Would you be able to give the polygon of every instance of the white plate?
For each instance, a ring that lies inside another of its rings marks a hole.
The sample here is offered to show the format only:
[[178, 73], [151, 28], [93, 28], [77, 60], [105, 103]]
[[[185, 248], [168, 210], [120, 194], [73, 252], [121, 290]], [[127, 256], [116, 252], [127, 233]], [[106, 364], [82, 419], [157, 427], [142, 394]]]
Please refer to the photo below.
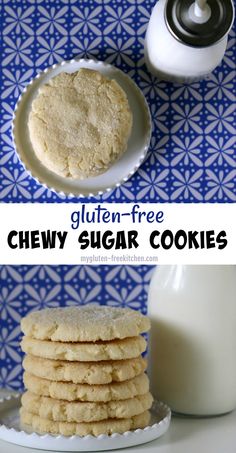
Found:
[[56, 436], [47, 434], [43, 435], [36, 434], [35, 432], [27, 432], [22, 430], [20, 426], [19, 415], [20, 399], [20, 395], [15, 395], [4, 398], [0, 400], [0, 439], [4, 440], [11, 443], [27, 447], [45, 450], [60, 451], [95, 451], [119, 449], [146, 443], [151, 441], [163, 435], [167, 430], [169, 426], [171, 418], [171, 411], [164, 403], [158, 402], [154, 402], [152, 409], [152, 416], [151, 425], [143, 429], [138, 429], [134, 431], [128, 431], [123, 434], [103, 435], [96, 437], [89, 435], [83, 437], [77, 436], [66, 437], [61, 435]]
[[[14, 115], [12, 131], [14, 144], [20, 158], [26, 169], [38, 182], [54, 191], [73, 196], [90, 196], [99, 195], [114, 188], [119, 186], [124, 182], [128, 180], [138, 168], [144, 159], [148, 150], [151, 134], [151, 119], [149, 109], [144, 96], [138, 87], [125, 73], [111, 65], [100, 61], [80, 59], [76, 60], [64, 61], [47, 69], [41, 73], [27, 85], [20, 97], [16, 106]], [[60, 177], [46, 168], [38, 159], [35, 154], [29, 138], [28, 127], [28, 118], [33, 100], [37, 94], [38, 89], [50, 79], [63, 71], [71, 73], [83, 67], [98, 70], [104, 75], [117, 81], [126, 93], [133, 115], [133, 126], [127, 150], [119, 160], [113, 164], [111, 168], [101, 175], [83, 180]]]

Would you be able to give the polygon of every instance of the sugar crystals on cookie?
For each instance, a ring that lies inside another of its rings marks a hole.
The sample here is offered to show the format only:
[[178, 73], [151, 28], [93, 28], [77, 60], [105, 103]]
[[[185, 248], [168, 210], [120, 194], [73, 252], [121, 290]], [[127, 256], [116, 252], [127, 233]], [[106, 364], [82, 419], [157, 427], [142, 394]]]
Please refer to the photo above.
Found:
[[32, 104], [32, 108], [29, 117], [28, 124], [30, 139], [34, 150], [38, 158], [48, 169], [61, 176], [82, 179], [99, 175], [105, 172], [126, 150], [132, 127], [132, 114], [126, 94], [117, 82], [106, 77], [102, 73], [90, 69], [82, 68], [72, 73], [62, 72], [40, 88], [37, 95]]

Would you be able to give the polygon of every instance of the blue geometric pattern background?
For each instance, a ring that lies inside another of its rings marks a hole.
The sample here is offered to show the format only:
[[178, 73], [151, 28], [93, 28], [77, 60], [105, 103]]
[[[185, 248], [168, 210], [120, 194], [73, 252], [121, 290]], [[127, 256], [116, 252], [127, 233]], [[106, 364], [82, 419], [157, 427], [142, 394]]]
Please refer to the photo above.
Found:
[[234, 152], [235, 136], [235, 32], [231, 32], [225, 57], [222, 63], [207, 80], [189, 85], [178, 85], [159, 81], [148, 72], [144, 63], [143, 51], [145, 32], [155, 0], [57, 0], [53, 1], [47, 0], [1, 0], [1, 20], [2, 42], [0, 51], [2, 68], [0, 84], [2, 93], [3, 111], [1, 118], [0, 179], [0, 201], [11, 202], [46, 202], [77, 201], [77, 199], [64, 198], [44, 188], [28, 175], [19, 161], [13, 149], [10, 130], [13, 110], [20, 93], [30, 79], [43, 69], [62, 60], [77, 57], [90, 57], [110, 62], [123, 70], [132, 77], [143, 91], [149, 103], [154, 126], [149, 153], [141, 168], [127, 183], [107, 194], [90, 200], [95, 201], [101, 200], [123, 202], [129, 201], [158, 202], [236, 202], [236, 161]]
[[113, 306], [129, 307], [140, 311], [145, 314], [147, 306], [147, 296], [149, 283], [154, 267], [150, 266], [86, 266], [0, 266], [0, 386], [15, 390], [23, 390], [21, 364], [23, 355], [21, 352], [19, 344], [21, 336], [20, 325], [21, 318], [31, 311], [49, 307], [80, 305], [92, 303]]

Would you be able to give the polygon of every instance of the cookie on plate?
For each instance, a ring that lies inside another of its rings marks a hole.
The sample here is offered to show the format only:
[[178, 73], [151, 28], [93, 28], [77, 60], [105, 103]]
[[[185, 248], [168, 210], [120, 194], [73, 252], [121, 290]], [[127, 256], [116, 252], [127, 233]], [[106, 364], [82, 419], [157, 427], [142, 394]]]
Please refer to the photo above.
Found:
[[152, 405], [153, 399], [149, 392], [143, 395], [137, 395], [137, 396], [126, 400], [110, 401], [105, 403], [99, 402], [71, 402], [37, 395], [27, 390], [23, 395], [21, 399], [22, 406], [28, 411], [43, 418], [55, 421], [78, 422], [90, 422], [113, 418], [118, 419], [129, 418], [142, 413], [149, 409]]
[[98, 436], [102, 434], [111, 435], [115, 433], [122, 433], [139, 428], [144, 428], [149, 424], [150, 418], [150, 413], [147, 411], [133, 417], [124, 419], [110, 419], [94, 422], [83, 422], [79, 423], [71, 422], [58, 422], [42, 418], [22, 408], [21, 407], [20, 413], [22, 425], [28, 425], [33, 428], [36, 432], [43, 433], [61, 434], [65, 436], [70, 436], [74, 435], [83, 436], [89, 435]]
[[37, 96], [32, 103], [32, 109], [29, 115], [28, 124], [30, 139], [34, 150], [38, 158], [48, 169], [61, 176], [83, 179], [103, 173], [125, 152], [132, 127], [132, 115], [128, 100], [125, 93], [121, 87], [115, 80], [111, 80], [99, 72], [91, 69], [82, 68], [72, 73], [62, 72], [40, 88]]

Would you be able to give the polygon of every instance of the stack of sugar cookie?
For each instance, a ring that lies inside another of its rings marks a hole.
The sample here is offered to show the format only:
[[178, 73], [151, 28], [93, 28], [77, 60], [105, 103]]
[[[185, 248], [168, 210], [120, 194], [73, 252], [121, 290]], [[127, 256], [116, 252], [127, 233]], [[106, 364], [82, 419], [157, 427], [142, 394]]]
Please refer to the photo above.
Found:
[[146, 341], [140, 334], [149, 330], [150, 322], [148, 318], [134, 310], [101, 306], [86, 306], [46, 309], [31, 313], [23, 319], [21, 324], [24, 335], [21, 345], [26, 355], [23, 362], [24, 372], [24, 383], [27, 390], [22, 396], [21, 423], [32, 426], [35, 431], [67, 435], [94, 435], [119, 433], [147, 426], [150, 418], [149, 410], [153, 400], [149, 390], [149, 381], [145, 373], [146, 363], [141, 354], [146, 350]]

